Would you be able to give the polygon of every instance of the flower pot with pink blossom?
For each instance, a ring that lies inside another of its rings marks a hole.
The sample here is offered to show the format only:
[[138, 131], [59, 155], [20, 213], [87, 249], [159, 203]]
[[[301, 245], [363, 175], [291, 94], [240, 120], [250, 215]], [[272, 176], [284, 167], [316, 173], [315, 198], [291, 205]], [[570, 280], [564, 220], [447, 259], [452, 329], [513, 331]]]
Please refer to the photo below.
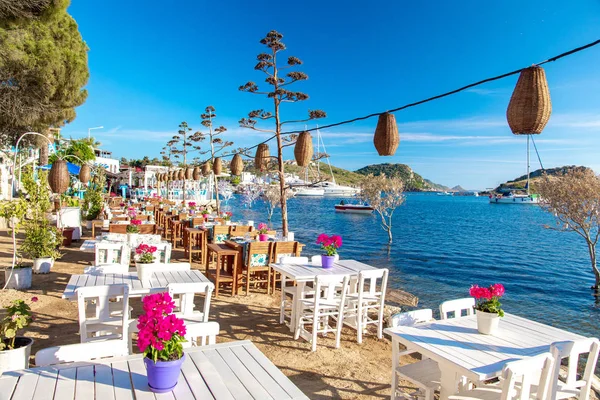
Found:
[[260, 223], [258, 226], [257, 233], [258, 231], [258, 237], [259, 241], [264, 242], [269, 240], [268, 231], [269, 230], [267, 224], [263, 223]]
[[[0, 321], [0, 375], [5, 372], [24, 369], [29, 367], [29, 360], [33, 339], [18, 335], [20, 330], [26, 328], [33, 319], [30, 306], [24, 300], [18, 299], [9, 303], [3, 311], [4, 316]], [[32, 297], [31, 302], [38, 302], [38, 297]]]
[[138, 279], [143, 282], [149, 282], [152, 277], [152, 268], [149, 266], [156, 264], [156, 260], [154, 254], [157, 250], [156, 246], [145, 244], [140, 244], [135, 250], [135, 260], [136, 270], [138, 274]]
[[175, 305], [169, 293], [158, 293], [143, 297], [143, 313], [138, 319], [138, 348], [143, 352], [147, 375], [148, 385], [151, 391], [158, 393], [164, 393], [173, 390], [177, 384], [185, 357], [182, 344], [185, 340], [186, 328], [184, 322], [173, 313]]
[[473, 285], [470, 289], [470, 295], [476, 299], [476, 303], [475, 308], [477, 320], [477, 328], [480, 333], [488, 335], [494, 335], [498, 329], [500, 318], [504, 316], [504, 312], [501, 307], [500, 298], [504, 295], [505, 291], [503, 284], [495, 284], [488, 287], [480, 287], [477, 285]]
[[321, 266], [324, 268], [330, 268], [333, 266], [338, 249], [342, 246], [342, 240], [341, 236], [337, 235], [333, 235], [329, 236], [324, 233], [318, 236], [316, 243], [321, 245], [321, 249], [325, 252], [321, 256]]

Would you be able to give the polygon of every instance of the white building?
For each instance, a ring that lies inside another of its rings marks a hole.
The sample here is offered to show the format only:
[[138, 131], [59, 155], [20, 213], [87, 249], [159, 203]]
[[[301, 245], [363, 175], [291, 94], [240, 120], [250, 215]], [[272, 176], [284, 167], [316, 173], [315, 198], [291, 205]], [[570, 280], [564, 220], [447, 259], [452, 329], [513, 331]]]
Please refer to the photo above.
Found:
[[93, 161], [94, 165], [103, 167], [109, 172], [115, 174], [119, 173], [119, 168], [120, 164], [119, 160], [112, 158], [112, 152], [99, 149], [94, 149], [94, 153], [97, 158]]

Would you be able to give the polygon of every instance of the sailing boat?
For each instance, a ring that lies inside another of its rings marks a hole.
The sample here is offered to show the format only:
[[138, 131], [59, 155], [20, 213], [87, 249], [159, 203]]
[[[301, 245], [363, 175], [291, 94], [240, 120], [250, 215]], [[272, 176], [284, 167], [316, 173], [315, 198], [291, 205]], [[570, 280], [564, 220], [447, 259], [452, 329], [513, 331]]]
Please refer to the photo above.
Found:
[[492, 204], [539, 204], [539, 195], [535, 194], [530, 194], [530, 156], [529, 143], [531, 139], [529, 134], [527, 137], [527, 181], [524, 189], [512, 189], [505, 192], [501, 195], [496, 195], [490, 194], [489, 201]]

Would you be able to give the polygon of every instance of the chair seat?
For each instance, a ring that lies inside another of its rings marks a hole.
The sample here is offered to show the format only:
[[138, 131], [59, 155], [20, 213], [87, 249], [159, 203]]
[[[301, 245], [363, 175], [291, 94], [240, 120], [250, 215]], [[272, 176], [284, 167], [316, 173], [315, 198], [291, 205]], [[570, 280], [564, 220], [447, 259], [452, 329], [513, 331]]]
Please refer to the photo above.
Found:
[[[474, 389], [470, 390], [462, 390], [458, 392], [458, 394], [449, 396], [449, 400], [494, 400], [501, 399], [502, 395], [502, 390], [498, 387], [485, 385], [487, 386], [478, 387]], [[536, 398], [533, 394], [529, 398]]]
[[[323, 300], [319, 303], [319, 307], [322, 309], [336, 309], [338, 308], [340, 304], [340, 300], [328, 301], [323, 301]], [[302, 305], [304, 310], [305, 309], [313, 309], [314, 307], [314, 300], [310, 299], [306, 299], [306, 300], [303, 299], [299, 301]]]
[[397, 367], [396, 372], [404, 378], [410, 381], [416, 385], [423, 388], [427, 388], [435, 390], [439, 389], [440, 385], [441, 373], [437, 362], [430, 359], [426, 359], [409, 364]]

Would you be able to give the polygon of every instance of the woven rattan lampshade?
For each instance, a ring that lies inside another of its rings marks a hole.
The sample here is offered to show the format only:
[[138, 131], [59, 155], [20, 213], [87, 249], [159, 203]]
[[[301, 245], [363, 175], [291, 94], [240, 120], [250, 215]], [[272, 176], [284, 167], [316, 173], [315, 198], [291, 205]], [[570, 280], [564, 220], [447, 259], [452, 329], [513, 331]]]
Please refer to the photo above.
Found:
[[300, 133], [297, 139], [294, 149], [294, 153], [295, 159], [298, 165], [304, 167], [308, 166], [313, 156], [313, 148], [312, 137], [309, 132], [305, 131]]
[[177, 178], [178, 180], [183, 181], [185, 176], [184, 170], [183, 169], [179, 169], [181, 170], [178, 170], [177, 174]]
[[210, 174], [211, 170], [210, 164], [211, 163], [207, 162], [202, 165], [202, 175], [204, 176], [208, 176]]
[[53, 193], [61, 194], [65, 192], [69, 187], [70, 179], [66, 161], [65, 160], [57, 159], [52, 165], [48, 177], [48, 181]]
[[231, 174], [236, 175], [240, 175], [243, 171], [244, 166], [242, 158], [240, 154], [235, 154], [230, 163], [230, 168]]
[[89, 182], [91, 175], [91, 170], [89, 165], [85, 164], [83, 164], [80, 169], [79, 175], [79, 179], [81, 183], [86, 184]]
[[195, 166], [193, 169], [193, 175], [192, 173], [193, 180], [197, 181], [200, 180], [201, 175], [200, 168], [201, 167]]
[[519, 78], [510, 100], [507, 110], [507, 120], [512, 132], [517, 135], [526, 134], [540, 134], [546, 125], [550, 117], [552, 110], [551, 99], [544, 69], [538, 66], [532, 66], [521, 71]]
[[174, 171], [170, 171], [168, 174], [168, 181], [173, 181], [174, 179], [174, 173], [175, 175]]
[[221, 159], [222, 158], [218, 157], [214, 159], [213, 170], [214, 174], [217, 176], [219, 176], [222, 172], [222, 164]]
[[255, 156], [255, 168], [260, 171], [266, 170], [268, 161], [269, 155], [269, 148], [267, 144], [263, 143], [262, 143], [258, 145]]
[[193, 176], [193, 168], [189, 167], [185, 170], [185, 179], [187, 180], [191, 180]]
[[385, 113], [380, 115], [378, 121], [374, 137], [374, 144], [380, 156], [389, 156], [394, 155], [400, 142], [400, 139], [394, 114]]

